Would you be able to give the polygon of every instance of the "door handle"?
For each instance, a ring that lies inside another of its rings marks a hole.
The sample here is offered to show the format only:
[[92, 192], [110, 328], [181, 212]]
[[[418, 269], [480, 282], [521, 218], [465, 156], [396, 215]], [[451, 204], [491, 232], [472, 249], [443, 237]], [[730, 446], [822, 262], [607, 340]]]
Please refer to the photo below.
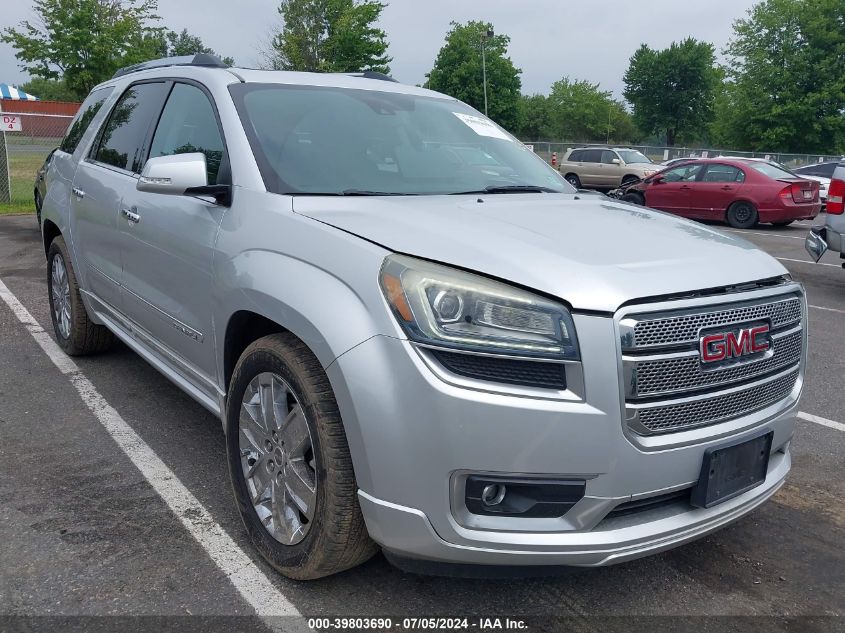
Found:
[[85, 192], [79, 188], [73, 186], [72, 190], [73, 194], [79, 199], [80, 199], [84, 198], [85, 194]]
[[140, 215], [134, 212], [127, 208], [121, 208], [120, 212], [129, 222], [131, 224], [137, 224], [140, 220]]
[[684, 185], [679, 189], [682, 191], [687, 191], [692, 189], [690, 186]]
[[727, 186], [727, 185], [720, 188], [724, 191], [731, 191], [733, 188], [731, 186]]

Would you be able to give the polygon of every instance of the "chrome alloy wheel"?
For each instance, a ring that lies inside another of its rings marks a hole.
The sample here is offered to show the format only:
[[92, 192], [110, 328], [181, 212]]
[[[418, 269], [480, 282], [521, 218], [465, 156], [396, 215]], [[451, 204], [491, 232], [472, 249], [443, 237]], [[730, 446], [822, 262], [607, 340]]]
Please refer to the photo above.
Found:
[[62, 257], [58, 254], [52, 259], [51, 274], [52, 278], [51, 283], [53, 309], [57, 326], [62, 337], [66, 339], [70, 337], [71, 323], [71, 303], [69, 282], [66, 268]]
[[313, 442], [304, 411], [296, 395], [288, 384], [277, 374], [265, 372], [256, 376], [247, 387], [242, 400], [239, 422], [239, 444], [243, 473], [253, 506], [262, 524], [275, 539], [285, 545], [295, 545], [305, 538], [313, 521], [317, 494], [317, 481]]

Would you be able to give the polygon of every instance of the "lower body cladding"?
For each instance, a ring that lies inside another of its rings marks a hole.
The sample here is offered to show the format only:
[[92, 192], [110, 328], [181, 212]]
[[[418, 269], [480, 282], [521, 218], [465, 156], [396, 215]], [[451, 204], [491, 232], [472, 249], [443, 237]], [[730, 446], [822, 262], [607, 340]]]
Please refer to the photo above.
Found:
[[[566, 368], [567, 389], [559, 391], [536, 391], [450, 377], [430, 354], [407, 341], [377, 335], [341, 356], [327, 368], [343, 416], [358, 482], [360, 503], [371, 537], [395, 558], [430, 562], [509, 566], [546, 565], [598, 566], [615, 563], [662, 551], [702, 536], [745, 515], [778, 491], [791, 467], [789, 448], [801, 385], [800, 378], [788, 398], [735, 420], [639, 440], [623, 427], [615, 330], [612, 318], [574, 315], [584, 364]], [[769, 454], [759, 484], [712, 507], [693, 507], [690, 494], [700, 478], [707, 451], [765, 436]]]

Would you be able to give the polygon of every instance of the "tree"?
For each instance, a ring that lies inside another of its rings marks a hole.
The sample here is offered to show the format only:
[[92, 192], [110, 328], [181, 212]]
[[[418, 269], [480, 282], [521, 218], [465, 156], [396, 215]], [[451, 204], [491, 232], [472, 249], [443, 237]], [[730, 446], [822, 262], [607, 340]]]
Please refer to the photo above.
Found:
[[25, 83], [18, 86], [20, 89], [45, 101], [76, 101], [78, 97], [74, 91], [68, 88], [64, 81], [60, 79], [47, 79], [36, 77]]
[[613, 99], [610, 91], [602, 91], [599, 85], [580, 80], [572, 81], [567, 76], [553, 84], [548, 100], [548, 110], [550, 114], [550, 128], [555, 139], [570, 141], [629, 141], [634, 132], [630, 114], [626, 111], [623, 104]]
[[31, 76], [46, 79], [64, 79], [65, 85], [79, 99], [84, 98], [94, 85], [110, 77], [119, 68], [155, 57], [160, 41], [161, 29], [150, 25], [159, 19], [156, 14], [157, 0], [34, 0], [33, 10], [37, 17], [37, 22], [24, 21], [16, 28], [8, 27], [3, 30], [0, 40], [13, 46], [22, 69], [26, 70]]
[[625, 89], [624, 96], [633, 105], [634, 121], [644, 132], [665, 135], [667, 144], [672, 146], [680, 139], [695, 140], [704, 133], [712, 116], [713, 95], [717, 80], [714, 51], [712, 44], [689, 38], [679, 43], [672, 43], [668, 49], [654, 50], [644, 44], [632, 56], [629, 67], [624, 76]]
[[841, 0], [764, 0], [750, 10], [747, 18], [739, 20], [734, 24], [734, 36], [726, 50], [728, 79], [719, 112], [717, 130], [746, 149], [761, 151], [839, 153], [845, 150], [845, 3]]
[[[163, 57], [176, 56], [186, 56], [203, 53], [217, 56], [217, 53], [212, 49], [205, 46], [200, 37], [190, 34], [187, 29], [183, 29], [179, 34], [174, 31], [168, 31], [161, 36], [161, 54]], [[226, 64], [230, 66], [234, 65], [234, 59], [230, 57], [225, 57], [221, 60]]]
[[306, 71], [343, 72], [374, 71], [389, 74], [391, 58], [387, 54], [388, 45], [385, 31], [375, 26], [386, 4], [373, 0], [283, 0], [278, 10], [284, 22], [282, 29], [272, 38], [269, 64], [276, 69]]
[[485, 50], [489, 116], [503, 127], [516, 130], [519, 120], [521, 81], [519, 77], [521, 70], [517, 69], [507, 55], [507, 50], [510, 40], [509, 36], [497, 34], [492, 37], [486, 35], [493, 29], [491, 24], [472, 20], [466, 24], [451, 23], [452, 28], [447, 34], [445, 43], [438, 53], [434, 66], [428, 75], [427, 87], [447, 94], [465, 102], [483, 112], [484, 104], [482, 57], [482, 39]]
[[521, 95], [519, 103], [519, 111], [518, 124], [514, 131], [515, 135], [523, 141], [530, 141], [549, 140], [553, 135], [551, 128], [551, 119], [547, 96], [540, 94], [529, 95]]

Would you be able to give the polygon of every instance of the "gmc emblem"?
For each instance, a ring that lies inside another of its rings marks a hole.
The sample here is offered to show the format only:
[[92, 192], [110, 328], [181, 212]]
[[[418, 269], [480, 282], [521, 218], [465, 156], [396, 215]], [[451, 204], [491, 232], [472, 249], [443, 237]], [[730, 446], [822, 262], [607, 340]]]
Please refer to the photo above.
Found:
[[716, 333], [703, 336], [700, 340], [700, 354], [702, 363], [711, 363], [739, 358], [768, 351], [772, 345], [768, 336], [770, 325], [762, 325], [736, 331]]

